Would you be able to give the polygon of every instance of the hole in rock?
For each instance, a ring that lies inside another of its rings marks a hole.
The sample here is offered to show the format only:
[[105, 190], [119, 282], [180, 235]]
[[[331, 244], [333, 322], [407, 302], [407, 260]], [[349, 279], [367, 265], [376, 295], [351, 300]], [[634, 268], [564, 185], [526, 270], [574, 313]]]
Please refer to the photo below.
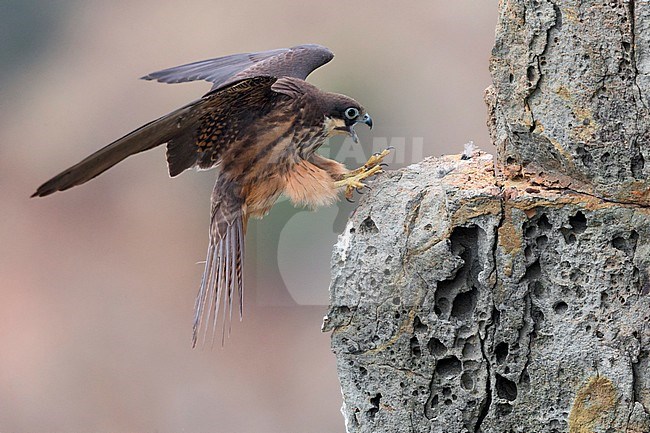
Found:
[[477, 305], [478, 291], [474, 286], [470, 291], [459, 293], [455, 298], [452, 305], [451, 317], [455, 317], [459, 319], [467, 319], [471, 317]]
[[447, 352], [447, 348], [445, 346], [440, 340], [435, 337], [433, 337], [428, 340], [427, 346], [430, 352], [434, 357], [438, 358], [442, 356]]
[[413, 336], [410, 340], [410, 349], [412, 354], [417, 357], [421, 356], [421, 350], [419, 342], [416, 336]]
[[461, 363], [459, 359], [455, 356], [444, 358], [438, 361], [435, 368], [436, 374], [442, 377], [446, 378], [450, 378], [458, 375], [461, 371]]
[[370, 402], [373, 407], [370, 408], [367, 412], [370, 418], [374, 418], [374, 417], [379, 410], [379, 406], [382, 395], [379, 393], [374, 396], [374, 397], [370, 398]]
[[512, 381], [498, 374], [495, 374], [496, 380], [496, 387], [497, 395], [501, 398], [505, 399], [509, 401], [513, 401], [516, 399], [518, 391], [515, 382]]
[[502, 364], [506, 359], [509, 352], [509, 347], [507, 343], [505, 342], [500, 342], [495, 348], [495, 354], [497, 363]]
[[563, 314], [567, 311], [568, 307], [567, 303], [563, 301], [558, 301], [560, 302], [555, 303], [553, 307], [554, 310], [556, 314]]

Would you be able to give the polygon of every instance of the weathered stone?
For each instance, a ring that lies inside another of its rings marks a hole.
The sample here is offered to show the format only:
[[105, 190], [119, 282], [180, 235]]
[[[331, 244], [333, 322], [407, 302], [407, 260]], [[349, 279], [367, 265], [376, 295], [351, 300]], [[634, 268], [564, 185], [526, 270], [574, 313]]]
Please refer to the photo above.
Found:
[[488, 126], [497, 149], [496, 176], [490, 155], [478, 154], [466, 162], [458, 157], [431, 159], [381, 177], [363, 199], [334, 250], [331, 308], [323, 326], [331, 332], [344, 399], [344, 413], [348, 432], [491, 432], [650, 433], [650, 167], [645, 163], [650, 154], [650, 1], [502, 0], [491, 65], [493, 84], [486, 92], [489, 114]]
[[650, 2], [629, 0], [598, 1], [592, 0], [503, 0], [500, 4], [500, 16], [490, 65], [494, 86], [488, 101], [495, 115], [491, 117], [490, 127], [493, 140], [498, 150], [498, 161], [508, 176], [524, 176], [537, 183], [552, 187], [569, 188], [621, 202], [650, 204], [650, 163], [650, 102]]
[[323, 328], [330, 330], [344, 397], [344, 413], [348, 432], [648, 432], [650, 403], [650, 210], [637, 206], [616, 204], [575, 192], [546, 189], [523, 181], [496, 182], [491, 156], [480, 154], [466, 162], [455, 156], [429, 160], [380, 177], [350, 220], [335, 249], [332, 264], [331, 307]]

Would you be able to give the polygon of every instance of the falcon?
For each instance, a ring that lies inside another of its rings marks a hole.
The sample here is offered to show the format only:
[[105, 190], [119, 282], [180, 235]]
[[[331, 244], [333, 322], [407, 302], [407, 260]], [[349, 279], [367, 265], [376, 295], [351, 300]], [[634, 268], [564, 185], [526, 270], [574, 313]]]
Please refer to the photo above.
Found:
[[190, 168], [204, 169], [217, 168], [217, 177], [211, 198], [209, 243], [202, 280], [196, 301], [193, 328], [193, 347], [202, 329], [207, 334], [211, 320], [213, 339], [221, 315], [222, 343], [227, 321], [229, 332], [234, 299], [237, 295], [240, 321], [242, 316], [244, 287], [243, 276], [244, 240], [248, 218], [260, 218], [268, 212], [280, 195], [285, 194], [295, 204], [314, 208], [334, 203], [341, 188], [349, 200], [354, 190], [365, 186], [364, 180], [382, 171], [382, 160], [389, 150], [374, 155], [360, 168], [350, 171], [341, 163], [321, 156], [315, 152], [328, 138], [338, 134], [347, 134], [358, 142], [354, 127], [360, 122], [372, 128], [372, 118], [359, 103], [347, 96], [323, 91], [305, 81], [309, 73], [333, 59], [333, 53], [321, 45], [309, 44], [261, 52], [238, 54], [186, 64], [152, 73], [141, 78], [166, 83], [176, 83], [203, 80], [213, 83], [211, 90], [201, 98], [146, 124], [99, 150], [41, 185], [32, 196], [43, 197], [87, 182], [131, 155], [165, 144], [169, 175], [173, 177]]

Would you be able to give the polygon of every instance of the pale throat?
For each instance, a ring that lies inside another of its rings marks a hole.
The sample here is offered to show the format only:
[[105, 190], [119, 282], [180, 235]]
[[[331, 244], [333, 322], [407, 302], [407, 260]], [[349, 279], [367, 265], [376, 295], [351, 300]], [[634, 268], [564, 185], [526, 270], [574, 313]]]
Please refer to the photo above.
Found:
[[348, 134], [346, 125], [344, 120], [340, 118], [334, 118], [326, 116], [323, 125], [323, 131], [326, 137], [335, 135]]

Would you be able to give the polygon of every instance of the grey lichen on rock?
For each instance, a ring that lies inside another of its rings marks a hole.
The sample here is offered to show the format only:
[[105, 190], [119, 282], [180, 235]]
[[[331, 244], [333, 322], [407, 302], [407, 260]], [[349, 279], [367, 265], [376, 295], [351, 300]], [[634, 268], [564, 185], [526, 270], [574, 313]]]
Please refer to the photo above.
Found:
[[487, 91], [488, 125], [497, 152], [496, 161], [482, 152], [465, 161], [459, 155], [429, 160], [381, 176], [362, 199], [335, 248], [332, 261], [331, 307], [323, 327], [332, 331], [332, 348], [336, 355], [344, 402], [347, 432], [491, 432], [650, 433], [650, 164], [650, 1], [502, 0], [491, 64], [493, 84]]
[[345, 403], [345, 414], [348, 431], [420, 431], [432, 422], [444, 422], [451, 431], [476, 422], [482, 415], [487, 402], [488, 364], [481, 350], [492, 310], [491, 292], [495, 283], [494, 251], [496, 232], [501, 216], [499, 188], [484, 179], [493, 179], [491, 156], [483, 156], [462, 162], [459, 157], [424, 161], [405, 170], [388, 174], [383, 180], [374, 184], [371, 196], [367, 196], [349, 222], [336, 247], [333, 258], [332, 309], [325, 320], [325, 329], [333, 330], [332, 343], [338, 362]]
[[[637, 206], [613, 204], [581, 193], [548, 190], [513, 181], [496, 182], [491, 156], [480, 153], [467, 162], [455, 156], [428, 160], [382, 177], [364, 198], [339, 239], [332, 260], [331, 306], [323, 328], [330, 330], [344, 397], [344, 412], [348, 432], [481, 432], [624, 431], [646, 431], [649, 425], [650, 343], [650, 211]], [[611, 403], [594, 406], [600, 397]], [[599, 386], [603, 380], [612, 386]]]
[[501, 2], [495, 43], [490, 64], [494, 85], [489, 102], [495, 112], [491, 129], [500, 164], [508, 175], [525, 175], [541, 185], [574, 189], [617, 201], [650, 204], [650, 67], [650, 1], [518, 0]]

